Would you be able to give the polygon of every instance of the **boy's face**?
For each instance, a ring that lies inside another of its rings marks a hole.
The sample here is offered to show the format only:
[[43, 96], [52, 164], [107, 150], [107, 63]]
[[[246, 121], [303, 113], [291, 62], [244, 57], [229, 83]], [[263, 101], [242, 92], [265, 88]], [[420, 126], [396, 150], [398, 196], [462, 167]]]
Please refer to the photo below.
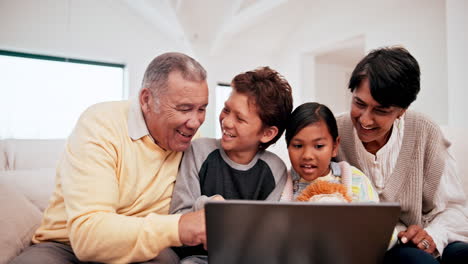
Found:
[[229, 158], [238, 163], [245, 164], [250, 162], [257, 152], [260, 142], [268, 142], [270, 139], [266, 137], [264, 131], [261, 120], [258, 114], [255, 105], [251, 103], [249, 105], [249, 98], [247, 95], [239, 93], [234, 90], [233, 91], [228, 99], [225, 103], [225, 106], [220, 114], [219, 120], [222, 131], [221, 146], [229, 157]]
[[329, 165], [330, 165], [331, 158], [336, 156], [339, 139], [339, 137], [335, 143], [332, 137], [325, 122], [321, 121], [308, 125], [299, 131], [292, 139], [288, 147], [288, 151], [292, 167], [304, 180], [311, 181], [317, 179], [318, 177], [325, 176], [329, 173], [330, 169]]

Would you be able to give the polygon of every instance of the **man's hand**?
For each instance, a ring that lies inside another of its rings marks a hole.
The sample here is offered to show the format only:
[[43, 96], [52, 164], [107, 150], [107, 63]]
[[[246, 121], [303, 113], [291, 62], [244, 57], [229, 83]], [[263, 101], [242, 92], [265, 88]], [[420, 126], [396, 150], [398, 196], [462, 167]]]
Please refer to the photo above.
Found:
[[190, 212], [182, 215], [179, 221], [179, 237], [182, 244], [189, 246], [193, 246], [203, 244], [206, 250], [206, 238], [205, 215], [205, 210], [200, 210], [195, 212]]
[[218, 194], [217, 194], [213, 196], [212, 196], [210, 200], [215, 201], [225, 201], [225, 199], [223, 198], [224, 197]]
[[398, 237], [403, 244], [405, 244], [409, 242], [413, 244], [420, 249], [430, 254], [432, 254], [436, 249], [436, 245], [433, 240], [432, 238], [421, 226], [417, 225], [410, 225], [407, 230], [403, 231], [401, 231], [398, 235]]

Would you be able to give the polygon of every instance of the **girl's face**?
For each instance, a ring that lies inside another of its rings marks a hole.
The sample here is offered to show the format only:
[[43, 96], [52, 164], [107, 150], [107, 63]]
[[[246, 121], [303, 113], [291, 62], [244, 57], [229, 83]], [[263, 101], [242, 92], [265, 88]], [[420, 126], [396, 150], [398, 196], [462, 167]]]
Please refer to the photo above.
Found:
[[324, 120], [309, 125], [300, 130], [292, 139], [288, 147], [288, 152], [293, 169], [300, 175], [300, 177], [308, 181], [312, 181], [322, 176], [326, 176], [330, 170], [330, 164], [331, 158], [336, 156], [339, 142], [339, 136], [335, 143]]

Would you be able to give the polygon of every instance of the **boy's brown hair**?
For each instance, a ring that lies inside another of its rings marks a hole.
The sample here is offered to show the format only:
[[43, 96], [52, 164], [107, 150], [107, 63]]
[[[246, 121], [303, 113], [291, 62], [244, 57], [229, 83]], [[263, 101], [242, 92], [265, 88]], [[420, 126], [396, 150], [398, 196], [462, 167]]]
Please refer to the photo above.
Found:
[[262, 67], [254, 70], [245, 72], [235, 76], [231, 83], [232, 88], [237, 92], [249, 96], [249, 102], [255, 105], [259, 116], [262, 122], [262, 128], [276, 126], [278, 129], [278, 134], [270, 141], [266, 143], [260, 143], [259, 149], [264, 150], [269, 146], [277, 141], [282, 135], [285, 129], [287, 121], [292, 111], [293, 103], [291, 87], [285, 78], [276, 71], [268, 67]]

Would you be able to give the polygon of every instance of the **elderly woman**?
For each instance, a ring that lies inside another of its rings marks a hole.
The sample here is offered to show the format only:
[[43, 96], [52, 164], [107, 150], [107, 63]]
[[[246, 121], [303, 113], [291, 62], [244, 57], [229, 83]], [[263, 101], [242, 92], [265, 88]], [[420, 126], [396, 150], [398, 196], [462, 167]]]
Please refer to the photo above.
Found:
[[383, 202], [399, 202], [401, 206], [401, 214], [397, 226], [400, 243], [388, 252], [385, 257], [385, 263], [440, 263], [468, 263], [468, 212], [465, 202], [465, 196], [455, 169], [455, 163], [448, 151], [449, 143], [444, 137], [439, 127], [426, 116], [408, 109], [420, 90], [420, 70], [417, 61], [406, 49], [399, 47], [375, 49], [359, 62], [352, 74], [349, 84], [352, 95], [351, 110], [349, 114], [340, 115], [337, 119], [340, 135], [342, 139], [338, 156], [338, 160], [345, 160], [362, 170], [371, 179]]

